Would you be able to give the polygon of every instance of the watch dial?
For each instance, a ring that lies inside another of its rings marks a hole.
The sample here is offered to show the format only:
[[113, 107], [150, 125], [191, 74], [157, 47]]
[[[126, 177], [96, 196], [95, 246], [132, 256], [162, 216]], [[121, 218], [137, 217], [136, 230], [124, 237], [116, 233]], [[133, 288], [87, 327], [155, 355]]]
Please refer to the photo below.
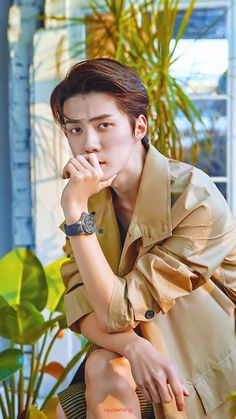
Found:
[[88, 234], [93, 234], [96, 230], [96, 222], [94, 216], [90, 214], [86, 214], [83, 220], [83, 227], [84, 231]]

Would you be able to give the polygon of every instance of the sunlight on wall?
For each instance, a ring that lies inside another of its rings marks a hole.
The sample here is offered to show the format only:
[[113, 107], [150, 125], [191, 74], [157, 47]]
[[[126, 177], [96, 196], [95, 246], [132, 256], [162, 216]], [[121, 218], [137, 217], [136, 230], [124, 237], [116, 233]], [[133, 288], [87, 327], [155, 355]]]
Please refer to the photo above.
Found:
[[[64, 235], [58, 228], [63, 219], [63, 215], [60, 204], [60, 199], [64, 184], [61, 178], [61, 173], [69, 152], [65, 138], [59, 131], [52, 119], [51, 112], [49, 104], [50, 100], [50, 94], [56, 84], [64, 75], [69, 66], [68, 57], [65, 51], [67, 50], [66, 39], [64, 30], [44, 30], [37, 31], [34, 40], [35, 51], [32, 72], [32, 92], [31, 92], [33, 135], [32, 169], [33, 189], [33, 206], [35, 225], [36, 253], [42, 262], [45, 263], [52, 261], [63, 255], [62, 249], [65, 239]], [[58, 58], [60, 55], [60, 64], [58, 64]]]

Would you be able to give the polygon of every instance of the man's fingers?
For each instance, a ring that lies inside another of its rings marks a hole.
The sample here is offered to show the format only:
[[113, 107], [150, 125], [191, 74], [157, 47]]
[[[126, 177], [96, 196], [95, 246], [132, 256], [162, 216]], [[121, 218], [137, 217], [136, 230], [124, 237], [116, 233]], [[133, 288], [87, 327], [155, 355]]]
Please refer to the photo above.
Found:
[[163, 384], [158, 383], [158, 388], [162, 403], [168, 403], [172, 400], [172, 396], [168, 386], [167, 383], [163, 383]]
[[[72, 176], [76, 176], [77, 174], [77, 177], [79, 173], [76, 167], [70, 162], [65, 166], [65, 167], [63, 171], [63, 173], [62, 177], [66, 179], [71, 177]], [[81, 173], [80, 173], [81, 175], [83, 174]]]
[[92, 165], [92, 167], [100, 172], [101, 170], [101, 168], [97, 157], [95, 153], [90, 153], [92, 154], [87, 154], [80, 157], [83, 157], [84, 159], [85, 160]]
[[149, 388], [143, 387], [141, 388], [140, 386], [139, 388], [142, 393], [144, 397], [147, 401], [152, 401], [152, 397], [148, 389]]
[[74, 165], [74, 166], [77, 170], [85, 175], [89, 175], [87, 174], [91, 173], [91, 166], [87, 167], [84, 164], [84, 162], [76, 160], [78, 159], [76, 158], [74, 158], [70, 160], [70, 163]]
[[168, 381], [170, 385], [175, 398], [176, 403], [177, 407], [178, 410], [181, 411], [184, 409], [185, 402], [184, 399], [184, 394], [183, 385], [178, 384], [175, 379], [173, 381], [169, 379]]
[[104, 181], [100, 182], [100, 189], [103, 189], [110, 186], [117, 175], [115, 175], [110, 178]]
[[184, 387], [183, 394], [184, 392], [184, 396], [189, 397], [190, 396], [190, 392]]
[[151, 400], [156, 403], [161, 403], [162, 401], [161, 394], [160, 396], [159, 390], [155, 384], [153, 384], [149, 383], [148, 389], [149, 391], [150, 396], [151, 394]]

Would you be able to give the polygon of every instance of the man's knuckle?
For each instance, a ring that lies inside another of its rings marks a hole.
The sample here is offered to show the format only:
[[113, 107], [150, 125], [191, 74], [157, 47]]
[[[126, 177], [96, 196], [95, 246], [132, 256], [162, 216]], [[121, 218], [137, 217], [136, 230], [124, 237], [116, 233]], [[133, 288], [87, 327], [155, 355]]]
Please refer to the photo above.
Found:
[[163, 398], [163, 402], [166, 403], [170, 403], [172, 399], [171, 396], [166, 396]]
[[163, 371], [161, 370], [157, 370], [159, 371], [156, 371], [154, 376], [155, 380], [159, 382], [160, 383], [162, 383], [165, 379], [165, 375]]
[[168, 365], [166, 369], [167, 373], [167, 374], [172, 376], [176, 374], [176, 369], [174, 365]]
[[181, 388], [180, 387], [176, 387], [178, 388], [173, 389], [174, 394], [178, 397], [181, 397], [183, 393]]

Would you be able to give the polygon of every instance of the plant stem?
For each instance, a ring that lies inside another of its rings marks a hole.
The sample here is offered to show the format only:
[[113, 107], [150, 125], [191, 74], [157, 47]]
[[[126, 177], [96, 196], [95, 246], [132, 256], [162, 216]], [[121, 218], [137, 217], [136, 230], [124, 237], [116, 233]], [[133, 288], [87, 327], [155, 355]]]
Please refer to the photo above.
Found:
[[15, 375], [13, 374], [10, 378], [10, 384], [11, 396], [11, 400], [12, 408], [14, 416], [15, 416], [15, 392], [16, 394], [15, 389]]
[[47, 330], [44, 336], [40, 351], [38, 356], [37, 361], [35, 368], [33, 380], [32, 384], [33, 392], [33, 397], [32, 404], [34, 404], [37, 398], [38, 394], [38, 392], [34, 388], [37, 377], [38, 376], [39, 368], [42, 356], [45, 346], [48, 334], [48, 330]]
[[1, 394], [0, 395], [0, 406], [3, 418], [4, 419], [8, 419], [8, 418], [6, 410]]
[[20, 368], [19, 372], [18, 389], [18, 414], [19, 416], [22, 412], [24, 407], [24, 381], [23, 368]]
[[[11, 399], [12, 407], [14, 416], [15, 418], [15, 399], [16, 395], [15, 380], [15, 374], [14, 374], [10, 376], [10, 385], [11, 395]], [[14, 348], [14, 342], [11, 342], [11, 348]]]
[[14, 419], [13, 410], [12, 411], [12, 406], [9, 395], [9, 387], [5, 379], [4, 381], [2, 381], [3, 386], [6, 400], [7, 406], [8, 407], [9, 419]]
[[27, 398], [25, 408], [25, 417], [27, 417], [28, 412], [30, 405], [31, 399], [33, 395], [33, 389], [32, 387], [34, 375], [34, 371], [35, 353], [35, 345], [33, 344], [32, 343], [31, 360], [30, 377], [27, 392]]
[[41, 368], [41, 373], [38, 380], [34, 393], [34, 397], [32, 403], [35, 403], [36, 399], [37, 401], [38, 394], [40, 389], [44, 374], [45, 368], [47, 361], [49, 355], [52, 347], [57, 337], [58, 333], [60, 330], [60, 328], [58, 328], [49, 345], [46, 351]]

